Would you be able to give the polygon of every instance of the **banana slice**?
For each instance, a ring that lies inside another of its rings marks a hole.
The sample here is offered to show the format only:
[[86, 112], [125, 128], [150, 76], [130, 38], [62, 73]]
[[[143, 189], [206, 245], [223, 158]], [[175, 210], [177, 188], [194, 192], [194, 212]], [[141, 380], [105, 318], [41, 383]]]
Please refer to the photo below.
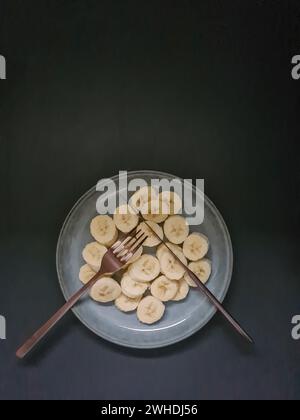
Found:
[[175, 216], [171, 216], [165, 221], [164, 226], [164, 231], [165, 235], [169, 241], [175, 244], [180, 244], [187, 238], [189, 231], [189, 227], [186, 221], [182, 216], [174, 215]]
[[141, 211], [141, 210], [145, 205], [146, 204], [152, 200], [155, 200], [157, 196], [157, 191], [153, 188], [149, 186], [148, 186], [141, 188], [134, 193], [130, 199], [129, 202], [130, 207], [135, 211]]
[[161, 240], [163, 239], [163, 231], [161, 227], [157, 224], [151, 221], [147, 221], [147, 223], [143, 222], [138, 226], [137, 231], [140, 230], [148, 235], [148, 236], [145, 242], [144, 241], [144, 246], [149, 247], [153, 247], [158, 245], [161, 241], [157, 238], [149, 227], [150, 225], [153, 230], [154, 230]]
[[128, 273], [132, 279], [142, 282], [148, 282], [153, 280], [157, 277], [160, 272], [160, 264], [157, 258], [153, 256], [148, 254], [144, 254], [135, 262], [129, 267]]
[[[205, 258], [203, 259], [195, 262], [191, 262], [188, 266], [192, 272], [194, 272], [199, 278], [203, 284], [207, 283], [211, 274], [212, 269], [212, 265], [210, 260]], [[194, 287], [198, 287], [195, 283], [190, 277], [186, 271], [184, 277], [189, 286]]]
[[121, 293], [121, 288], [117, 281], [116, 281], [109, 277], [103, 277], [97, 281], [93, 286], [90, 291], [90, 295], [92, 299], [98, 302], [105, 303], [113, 301], [119, 297]]
[[159, 194], [159, 199], [168, 209], [168, 214], [170, 215], [174, 215], [179, 213], [182, 207], [182, 201], [180, 197], [174, 192], [168, 191], [164, 191]]
[[144, 283], [133, 280], [130, 275], [126, 274], [125, 273], [121, 280], [121, 287], [123, 294], [131, 298], [135, 298], [140, 297], [144, 294], [148, 287], [148, 283]]
[[115, 301], [115, 304], [118, 309], [124, 312], [129, 312], [133, 311], [137, 308], [139, 303], [141, 299], [141, 297], [131, 298], [122, 293]]
[[185, 299], [189, 292], [189, 286], [185, 279], [183, 278], [177, 282], [178, 284], [178, 291], [174, 298], [171, 300], [176, 301], [180, 301], [184, 299]]
[[113, 217], [114, 222], [119, 231], [124, 232], [122, 233], [127, 233], [134, 229], [138, 224], [139, 220], [139, 217], [132, 211], [128, 205], [122, 205], [116, 209], [115, 213]]
[[[160, 244], [162, 245], [159, 245], [156, 251], [156, 255], [159, 260], [164, 252], [168, 252], [168, 248], [166, 247], [164, 243]], [[179, 251], [182, 255], [182, 250], [180, 246], [178, 245], [173, 244], [169, 242], [166, 243], [166, 244], [177, 256], [176, 251]]]
[[100, 269], [103, 257], [105, 254], [107, 250], [107, 248], [97, 242], [93, 242], [88, 244], [87, 244], [82, 253], [83, 258], [88, 265], [97, 273]]
[[162, 318], [165, 310], [165, 306], [161, 301], [156, 298], [152, 296], [147, 296], [141, 300], [138, 306], [137, 311], [137, 316], [139, 320], [143, 323], [148, 324], [152, 324], [156, 322]]
[[159, 260], [160, 260], [161, 256], [166, 249], [165, 245], [162, 243], [157, 247], [156, 252], [156, 256], [158, 259]]
[[95, 275], [96, 273], [87, 263], [80, 268], [79, 277], [80, 281], [84, 284], [88, 283]]
[[173, 299], [177, 293], [178, 291], [178, 286], [177, 282], [169, 279], [166, 276], [162, 275], [156, 279], [152, 282], [150, 290], [152, 295], [163, 302], [165, 302]]
[[157, 199], [153, 200], [149, 202], [144, 204], [145, 205], [141, 208], [141, 212], [143, 215], [144, 219], [157, 223], [161, 223], [166, 220], [169, 214], [169, 208], [164, 202], [160, 201]]
[[[170, 279], [173, 280], [179, 280], [184, 276], [185, 270], [185, 269], [168, 250], [164, 251], [163, 251], [159, 261], [160, 261], [161, 268], [161, 272]], [[179, 259], [186, 265], [187, 261], [181, 250], [182, 249], [173, 248], [172, 250]]]
[[207, 253], [209, 249], [209, 242], [208, 238], [204, 235], [199, 233], [191, 233], [185, 240], [183, 244], [183, 252], [184, 254], [189, 260], [194, 261], [198, 261], [198, 260], [203, 258]]
[[106, 215], [97, 215], [92, 221], [90, 227], [90, 231], [95, 240], [101, 244], [109, 247], [116, 241], [118, 234], [115, 224], [113, 220], [110, 216]]

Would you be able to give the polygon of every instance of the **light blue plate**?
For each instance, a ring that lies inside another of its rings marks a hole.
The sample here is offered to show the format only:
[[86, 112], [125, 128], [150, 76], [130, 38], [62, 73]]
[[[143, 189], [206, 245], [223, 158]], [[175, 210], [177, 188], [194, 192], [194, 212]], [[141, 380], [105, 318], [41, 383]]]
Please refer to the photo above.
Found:
[[[76, 306], [73, 311], [80, 321], [96, 334], [114, 343], [128, 347], [139, 348], [156, 348], [166, 346], [183, 340], [202, 328], [215, 315], [215, 309], [199, 291], [191, 288], [188, 297], [182, 302], [167, 302], [164, 317], [157, 323], [149, 326], [141, 324], [134, 313], [127, 314], [119, 311], [113, 304], [97, 304], [86, 295]], [[94, 187], [83, 196], [72, 209], [63, 226], [57, 245], [57, 269], [60, 285], [65, 298], [67, 299], [82, 286], [78, 278], [79, 269], [84, 263], [81, 253], [85, 245], [93, 240], [89, 231], [90, 220], [96, 215], [96, 202], [100, 194]], [[191, 230], [201, 232], [208, 236], [211, 246], [208, 257], [212, 260], [212, 275], [207, 286], [222, 303], [225, 297], [231, 281], [233, 261], [232, 245], [228, 231], [222, 217], [212, 202], [205, 195], [205, 217], [202, 226], [193, 226]], [[128, 172], [128, 180], [135, 178], [142, 178], [149, 183], [152, 178], [158, 178], [175, 179], [175, 176], [159, 172], [148, 171]], [[196, 194], [202, 193], [191, 187]], [[111, 178], [117, 182], [118, 177]]]

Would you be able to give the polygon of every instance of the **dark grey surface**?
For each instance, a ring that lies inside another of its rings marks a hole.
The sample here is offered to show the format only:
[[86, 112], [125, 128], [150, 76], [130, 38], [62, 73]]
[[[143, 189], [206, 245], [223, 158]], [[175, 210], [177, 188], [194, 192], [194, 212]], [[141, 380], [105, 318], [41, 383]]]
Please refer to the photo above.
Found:
[[[0, 130], [1, 212], [0, 259], [1, 263], [0, 314], [7, 316], [7, 341], [0, 341], [0, 398], [121, 399], [284, 398], [300, 398], [300, 342], [291, 340], [291, 317], [300, 312], [299, 249], [299, 125], [300, 82], [291, 80], [291, 57], [299, 52], [299, 1], [226, 1], [185, 1], [144, 2], [132, 1], [6, 1], [0, 0], [0, 53], [7, 57], [7, 81], [0, 81]], [[107, 343], [92, 334], [70, 314], [26, 362], [17, 362], [14, 355], [15, 348], [63, 302], [55, 272], [55, 247], [61, 224], [74, 201], [100, 178], [114, 175], [120, 169], [155, 169], [177, 174], [186, 178], [205, 178], [207, 193], [221, 211], [231, 232], [235, 254], [234, 278], [225, 304], [255, 336], [256, 346], [251, 348], [244, 344], [218, 316], [202, 331], [183, 343], [168, 348], [151, 351], [127, 350]]]

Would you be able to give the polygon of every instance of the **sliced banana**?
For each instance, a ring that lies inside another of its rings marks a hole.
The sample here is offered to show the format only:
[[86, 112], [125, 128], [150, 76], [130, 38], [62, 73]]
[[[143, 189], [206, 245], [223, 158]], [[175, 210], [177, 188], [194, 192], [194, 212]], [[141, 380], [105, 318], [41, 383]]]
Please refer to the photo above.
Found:
[[163, 243], [159, 245], [156, 250], [156, 256], [158, 259], [159, 261], [161, 257], [161, 256], [166, 249], [165, 245]]
[[146, 204], [152, 200], [155, 200], [157, 196], [157, 191], [153, 188], [149, 186], [147, 186], [141, 188], [135, 192], [132, 196], [129, 201], [129, 204], [132, 209], [137, 212], [141, 210], [145, 205]]
[[84, 284], [88, 283], [95, 275], [96, 273], [87, 263], [80, 268], [79, 277], [80, 281]]
[[165, 235], [169, 241], [175, 244], [181, 244], [187, 237], [189, 233], [189, 227], [186, 221], [182, 216], [174, 215], [175, 216], [170, 216], [164, 223], [164, 231]]
[[[184, 276], [185, 270], [185, 269], [177, 260], [167, 249], [166, 251], [162, 252], [160, 259], [161, 271], [164, 274], [170, 279], [173, 280], [179, 280]], [[182, 261], [182, 263], [186, 265], [187, 261], [181, 250], [182, 249], [173, 248], [172, 250], [177, 257]]]
[[138, 215], [133, 212], [128, 205], [121, 205], [121, 206], [117, 208], [113, 217], [114, 222], [119, 231], [124, 232], [122, 233], [127, 233], [131, 231], [138, 225], [139, 219]]
[[173, 299], [177, 293], [178, 291], [178, 282], [169, 279], [165, 276], [163, 275], [161, 276], [160, 276], [152, 282], [150, 290], [152, 295], [163, 302], [165, 302]]
[[129, 267], [128, 273], [134, 280], [142, 282], [148, 282], [153, 280], [157, 277], [160, 272], [160, 264], [157, 258], [153, 256], [148, 254], [144, 254], [136, 261]]
[[[207, 283], [210, 277], [212, 269], [212, 265], [210, 260], [205, 258], [203, 259], [195, 262], [191, 262], [188, 266], [192, 272], [194, 272], [199, 278], [203, 284]], [[195, 283], [190, 277], [186, 271], [184, 277], [189, 286], [194, 287], [198, 287]]]
[[110, 216], [106, 215], [97, 215], [92, 221], [90, 226], [90, 230], [91, 234], [94, 238], [97, 241], [101, 244], [106, 246], [110, 246], [116, 241], [118, 234], [115, 224], [113, 220]]
[[[156, 255], [159, 261], [164, 252], [168, 252], [168, 248], [166, 247], [164, 243], [160, 244], [162, 245], [159, 245], [156, 251]], [[166, 244], [177, 256], [176, 251], [181, 253], [182, 256], [182, 250], [180, 246], [178, 245], [173, 244], [169, 242], [166, 243]]]
[[[163, 238], [163, 231], [161, 227], [157, 224], [151, 221], [147, 221], [147, 223], [145, 222], [140, 223], [140, 224], [137, 229], [137, 231], [142, 231], [142, 232], [147, 234], [148, 237], [144, 243], [144, 246], [151, 247], [157, 246], [161, 241]], [[158, 239], [149, 227], [150, 225], [153, 230], [154, 230], [160, 239]]]
[[168, 209], [168, 214], [173, 215], [178, 214], [180, 211], [182, 207], [182, 201], [180, 197], [174, 192], [168, 191], [164, 191], [159, 194], [159, 199]]
[[115, 301], [115, 304], [118, 309], [124, 312], [129, 312], [133, 311], [137, 308], [139, 303], [141, 299], [141, 297], [131, 298], [122, 293]]
[[209, 242], [208, 238], [204, 235], [199, 233], [191, 233], [185, 240], [183, 244], [183, 252], [186, 257], [187, 258], [192, 261], [197, 261], [200, 259], [204, 258], [207, 253], [209, 249]]
[[148, 324], [152, 324], [160, 320], [163, 316], [165, 309], [165, 305], [158, 299], [152, 296], [147, 296], [141, 300], [138, 306], [137, 311], [137, 316], [139, 320], [143, 323]]
[[178, 291], [174, 298], [173, 297], [173, 301], [180, 301], [184, 299], [185, 299], [189, 292], [189, 286], [185, 279], [183, 278], [177, 282], [178, 284]]
[[97, 273], [100, 269], [103, 257], [107, 251], [107, 248], [97, 242], [94, 242], [87, 244], [82, 253], [83, 258], [88, 265]]
[[103, 277], [97, 281], [93, 286], [90, 291], [90, 295], [92, 299], [98, 302], [105, 303], [113, 301], [119, 297], [121, 293], [121, 288], [117, 281], [109, 277]]
[[135, 298], [140, 297], [144, 294], [148, 287], [148, 283], [141, 283], [143, 282], [133, 280], [130, 275], [126, 274], [125, 273], [121, 280], [121, 287], [123, 294], [131, 298]]
[[[212, 269], [211, 261], [206, 258], [210, 245], [207, 236], [194, 232], [189, 235], [189, 227], [185, 218], [181, 216], [182, 201], [178, 194], [168, 191], [164, 191], [159, 194], [154, 188], [147, 186], [136, 191], [132, 196], [128, 204], [121, 205], [115, 211], [113, 218], [107, 215], [97, 215], [90, 224], [90, 231], [95, 241], [86, 245], [82, 254], [86, 264], [80, 268], [79, 278], [85, 285], [100, 270], [103, 257], [109, 247], [117, 240], [119, 231], [126, 234], [135, 229], [147, 234], [147, 238], [143, 245], [147, 247], [156, 247], [156, 257], [149, 254], [143, 254], [143, 246], [139, 247], [125, 266], [127, 270], [119, 282], [107, 276], [100, 278], [92, 287], [90, 293], [91, 298], [98, 302], [115, 302], [115, 307], [124, 312], [129, 312], [137, 310], [137, 316], [140, 322], [147, 324], [152, 324], [160, 320], [164, 316], [165, 306], [163, 302], [172, 301], [180, 301], [186, 298], [189, 292], [189, 286], [196, 287], [196, 285], [186, 272], [185, 266], [190, 262], [188, 266], [199, 278], [204, 283], [208, 282]], [[140, 211], [145, 220], [139, 224]], [[165, 234], [167, 247], [162, 242]], [[177, 258], [184, 264], [182, 266]], [[158, 224], [163, 223], [163, 228]]]
[[145, 205], [141, 208], [141, 212], [144, 218], [144, 219], [157, 223], [161, 223], [166, 220], [169, 214], [169, 209], [167, 205], [163, 202], [157, 199], [153, 200], [149, 202], [144, 204]]

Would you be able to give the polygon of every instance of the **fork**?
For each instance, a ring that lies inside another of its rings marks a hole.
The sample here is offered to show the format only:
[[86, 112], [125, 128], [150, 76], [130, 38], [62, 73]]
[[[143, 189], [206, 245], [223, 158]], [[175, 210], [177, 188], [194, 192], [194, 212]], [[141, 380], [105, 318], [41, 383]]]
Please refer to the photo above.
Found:
[[106, 275], [111, 275], [121, 270], [134, 254], [144, 243], [148, 236], [146, 233], [139, 230], [136, 231], [135, 236], [131, 236], [135, 229], [134, 229], [121, 240], [116, 241], [107, 251], [103, 257], [100, 269], [91, 280], [75, 293], [59, 310], [26, 341], [16, 352], [16, 356], [21, 359], [25, 357], [36, 345], [58, 322], [100, 278]]

